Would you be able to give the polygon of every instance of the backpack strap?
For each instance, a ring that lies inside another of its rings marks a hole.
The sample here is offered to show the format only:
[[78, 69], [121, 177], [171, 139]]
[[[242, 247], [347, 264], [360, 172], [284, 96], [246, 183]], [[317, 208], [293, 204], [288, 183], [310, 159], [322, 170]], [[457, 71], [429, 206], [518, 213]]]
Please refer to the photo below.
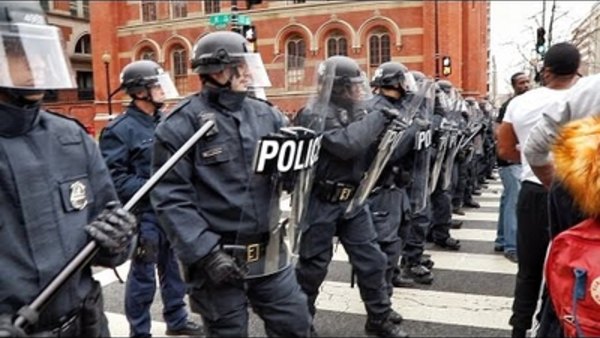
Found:
[[573, 318], [577, 334], [577, 337], [584, 337], [583, 333], [579, 324], [577, 313], [577, 307], [578, 301], [585, 298], [585, 290], [587, 279], [587, 270], [580, 268], [574, 268], [575, 284], [573, 288], [573, 293], [572, 298], [573, 302], [572, 306], [573, 310]]

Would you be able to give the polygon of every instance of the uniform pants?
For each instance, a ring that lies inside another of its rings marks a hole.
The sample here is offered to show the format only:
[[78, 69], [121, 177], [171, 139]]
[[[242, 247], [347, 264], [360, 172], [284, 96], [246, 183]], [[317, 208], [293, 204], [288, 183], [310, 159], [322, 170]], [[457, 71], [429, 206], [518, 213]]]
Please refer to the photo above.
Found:
[[313, 318], [309, 315], [305, 295], [301, 290], [296, 280], [294, 270], [290, 264], [281, 271], [266, 276], [249, 278], [238, 285], [228, 284], [214, 285], [207, 278], [191, 281], [190, 304], [193, 311], [200, 314], [204, 322], [204, 327], [207, 337], [248, 337], [248, 305], [251, 305], [253, 310], [264, 322], [266, 334], [270, 337], [305, 337], [309, 336]]
[[187, 313], [184, 300], [186, 287], [180, 275], [178, 264], [164, 232], [157, 224], [154, 216], [143, 215], [140, 224], [140, 230], [139, 241], [144, 241], [147, 250], [153, 250], [146, 258], [133, 258], [126, 284], [125, 297], [125, 313], [129, 323], [131, 336], [142, 336], [150, 334], [151, 326], [150, 308], [153, 302], [156, 290], [156, 270], [158, 271], [158, 275], [163, 306], [163, 317], [169, 329], [175, 330], [184, 327], [187, 321]]
[[452, 213], [451, 193], [445, 191], [438, 187], [431, 196], [431, 201], [432, 219], [430, 233], [434, 242], [443, 242], [450, 237], [450, 229]]
[[525, 330], [530, 328], [539, 297], [543, 274], [543, 267], [549, 239], [548, 202], [548, 195], [546, 190], [542, 185], [528, 181], [523, 181], [517, 204], [517, 254], [519, 258], [513, 305], [513, 313], [510, 319], [510, 323], [513, 327]]
[[387, 259], [377, 242], [377, 234], [374, 228], [369, 207], [365, 205], [349, 217], [344, 216], [347, 203], [333, 203], [325, 202], [315, 198], [311, 202], [307, 213], [308, 226], [302, 235], [296, 272], [298, 281], [308, 298], [309, 311], [314, 315], [316, 311], [315, 302], [322, 284], [327, 274], [329, 264], [333, 255], [333, 239], [336, 234], [347, 252], [350, 262], [356, 274], [361, 297], [365, 305], [366, 311], [370, 319], [377, 320], [384, 320], [391, 310], [390, 298], [386, 287], [385, 274]]

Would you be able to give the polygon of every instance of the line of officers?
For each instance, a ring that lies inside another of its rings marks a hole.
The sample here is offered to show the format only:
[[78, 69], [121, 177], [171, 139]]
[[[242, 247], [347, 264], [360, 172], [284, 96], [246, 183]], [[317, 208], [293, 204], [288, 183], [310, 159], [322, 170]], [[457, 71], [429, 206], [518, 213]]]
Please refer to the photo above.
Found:
[[[128, 140], [139, 155], [151, 158], [151, 170], [136, 168], [133, 161], [119, 163], [146, 179], [166, 162], [202, 126], [210, 120], [216, 125], [163, 178], [135, 212], [137, 221], [114, 201], [119, 199], [114, 187], [115, 172], [107, 166], [96, 144], [73, 122], [40, 109], [44, 90], [74, 86], [68, 74], [70, 67], [60, 44], [60, 32], [46, 23], [39, 5], [5, 2], [7, 16], [0, 17], [4, 61], [10, 71], [0, 81], [0, 159], [0, 202], [0, 258], [3, 281], [0, 291], [0, 333], [7, 336], [109, 336], [100, 285], [92, 279], [91, 265], [113, 267], [123, 263], [132, 252], [131, 243], [141, 217], [153, 212], [180, 264], [192, 310], [201, 315], [207, 336], [248, 336], [248, 305], [264, 322], [267, 336], [316, 336], [316, 301], [333, 255], [334, 237], [338, 238], [348, 255], [367, 314], [365, 332], [383, 337], [408, 337], [401, 327], [403, 317], [391, 308], [392, 286], [432, 282], [432, 261], [422, 256], [426, 239], [446, 249], [459, 250], [460, 242], [450, 236], [451, 212], [470, 200], [482, 177], [491, 174], [492, 159], [487, 156], [491, 132], [491, 108], [462, 97], [448, 81], [434, 82], [394, 61], [380, 65], [370, 82], [353, 59], [341, 56], [330, 57], [319, 66], [317, 95], [307, 103], [292, 123], [317, 132], [320, 139], [319, 159], [303, 180], [275, 172], [267, 175], [255, 173], [255, 150], [265, 137], [287, 137], [289, 121], [270, 103], [251, 97], [251, 89], [263, 86], [268, 77], [260, 57], [247, 51], [245, 38], [233, 32], [211, 32], [196, 42], [191, 65], [202, 81], [202, 90], [182, 100], [156, 127], [153, 122], [130, 126], [129, 131], [155, 128], [153, 136]], [[25, 306], [88, 240], [96, 240], [101, 248], [99, 255], [68, 281], [38, 315]], [[162, 103], [174, 87], [159, 65], [149, 61], [136, 61], [140, 73], [132, 77], [136, 92], [124, 117], [137, 108], [136, 99], [155, 105], [153, 116], [159, 116]], [[280, 224], [279, 201], [284, 188], [291, 192], [305, 191], [302, 219], [298, 223], [298, 250], [295, 265], [287, 247], [286, 228]], [[370, 194], [368, 202], [348, 209], [365, 176], [379, 169], [383, 170]], [[397, 145], [384, 147], [381, 142], [390, 131], [403, 133]], [[36, 324], [19, 327], [12, 322], [17, 314]], [[379, 161], [381, 153], [388, 151], [390, 161]]]

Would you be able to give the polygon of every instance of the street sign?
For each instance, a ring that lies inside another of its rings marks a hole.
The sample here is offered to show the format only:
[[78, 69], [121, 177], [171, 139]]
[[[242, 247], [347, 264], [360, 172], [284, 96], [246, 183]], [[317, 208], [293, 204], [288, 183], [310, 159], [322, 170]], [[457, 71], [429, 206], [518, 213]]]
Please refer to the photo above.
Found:
[[237, 18], [237, 25], [250, 25], [251, 21], [250, 17], [246, 15], [234, 15], [227, 13], [220, 13], [216, 14], [210, 15], [209, 19], [209, 23], [211, 26], [222, 27], [226, 26], [233, 21], [232, 18]]

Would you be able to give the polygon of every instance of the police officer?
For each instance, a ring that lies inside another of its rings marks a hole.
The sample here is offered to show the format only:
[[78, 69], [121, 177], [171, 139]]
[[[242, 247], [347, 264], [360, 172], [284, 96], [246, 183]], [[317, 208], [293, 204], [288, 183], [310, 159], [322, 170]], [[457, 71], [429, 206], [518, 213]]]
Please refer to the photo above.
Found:
[[[150, 178], [151, 162], [151, 150], [155, 126], [163, 115], [160, 110], [166, 99], [177, 97], [177, 93], [170, 78], [156, 62], [149, 60], [139, 60], [131, 63], [124, 68], [121, 74], [121, 88], [133, 99], [125, 113], [114, 120], [103, 130], [99, 144], [121, 201], [127, 201]], [[137, 246], [127, 280], [125, 294], [125, 313], [130, 324], [130, 336], [135, 337], [150, 336], [151, 323], [150, 310], [156, 290], [156, 269], [158, 273], [163, 305], [163, 314], [167, 327], [166, 335], [198, 335], [202, 332], [197, 325], [187, 320], [188, 315], [183, 298], [186, 290], [185, 285], [180, 276], [178, 266], [169, 242], [159, 225], [148, 198], [140, 203], [135, 213], [140, 221], [140, 226]]]
[[282, 114], [264, 102], [248, 97], [248, 87], [262, 86], [256, 81], [267, 76], [256, 55], [247, 51], [245, 39], [237, 33], [224, 31], [208, 33], [195, 44], [192, 66], [202, 82], [202, 90], [182, 101], [156, 130], [152, 166], [158, 167], [205, 123], [212, 120], [216, 124], [187, 156], [172, 169], [151, 193], [152, 204], [182, 266], [188, 283], [191, 309], [202, 316], [207, 335], [237, 337], [248, 336], [248, 301], [265, 323], [268, 336], [300, 337], [309, 335], [312, 321], [308, 310], [306, 297], [298, 285], [294, 271], [287, 256], [287, 250], [279, 231], [271, 227], [272, 205], [278, 206], [279, 195], [271, 176], [258, 176], [253, 171], [254, 150], [262, 137], [279, 131], [283, 121]]
[[[381, 110], [366, 114], [356, 108], [361, 95], [369, 91], [366, 81], [357, 63], [348, 57], [334, 56], [329, 58], [319, 66], [320, 74], [319, 80], [323, 82], [331, 76], [333, 80], [329, 101], [325, 102], [326, 116], [325, 128], [313, 187], [303, 234], [301, 238], [298, 261], [296, 271], [299, 283], [308, 297], [309, 307], [312, 314], [316, 312], [315, 303], [321, 285], [325, 278], [333, 253], [333, 237], [337, 235], [349, 256], [350, 261], [356, 273], [361, 296], [365, 305], [367, 313], [366, 331], [384, 337], [402, 337], [407, 336], [394, 321], [390, 300], [384, 277], [387, 261], [377, 242], [377, 234], [374, 228], [372, 217], [367, 204], [362, 205], [347, 215], [347, 209], [363, 173], [367, 170], [369, 150], [391, 120], [398, 116], [390, 110]], [[298, 117], [300, 121], [311, 118], [316, 112], [305, 108]]]
[[[408, 194], [406, 190], [410, 179], [410, 172], [407, 164], [412, 164], [412, 158], [407, 157], [414, 147], [415, 134], [405, 135], [398, 147], [396, 160], [385, 168], [376, 186], [372, 192], [369, 203], [381, 250], [387, 255], [386, 283], [390, 297], [394, 286], [411, 286], [414, 281], [397, 273], [397, 269], [404, 242], [407, 238], [410, 224], [411, 210]], [[376, 70], [371, 85], [378, 93], [365, 104], [372, 112], [384, 109], [397, 109], [404, 114], [408, 114], [406, 107], [407, 96], [415, 93], [417, 89], [413, 76], [403, 64], [396, 62], [387, 62], [380, 65]]]
[[[136, 228], [135, 217], [118, 206], [117, 198], [110, 176], [95, 142], [75, 121], [42, 110], [41, 105], [45, 90], [75, 88], [71, 75], [71, 68], [62, 48], [59, 29], [47, 24], [43, 10], [37, 2], [3, 1], [0, 5], [0, 66], [2, 73], [0, 80], [0, 197], [0, 269], [2, 276], [2, 286], [0, 290], [0, 336], [22, 336], [26, 335], [71, 337], [86, 336], [102, 337], [110, 335], [103, 307], [101, 285], [92, 278], [91, 265], [114, 267], [126, 261], [130, 240]], [[91, 239], [96, 240], [100, 248], [93, 260], [64, 283], [42, 310], [36, 322], [28, 311], [20, 312], [33, 324], [16, 328], [12, 323], [18, 311], [33, 300], [40, 292], [87, 243]]]

